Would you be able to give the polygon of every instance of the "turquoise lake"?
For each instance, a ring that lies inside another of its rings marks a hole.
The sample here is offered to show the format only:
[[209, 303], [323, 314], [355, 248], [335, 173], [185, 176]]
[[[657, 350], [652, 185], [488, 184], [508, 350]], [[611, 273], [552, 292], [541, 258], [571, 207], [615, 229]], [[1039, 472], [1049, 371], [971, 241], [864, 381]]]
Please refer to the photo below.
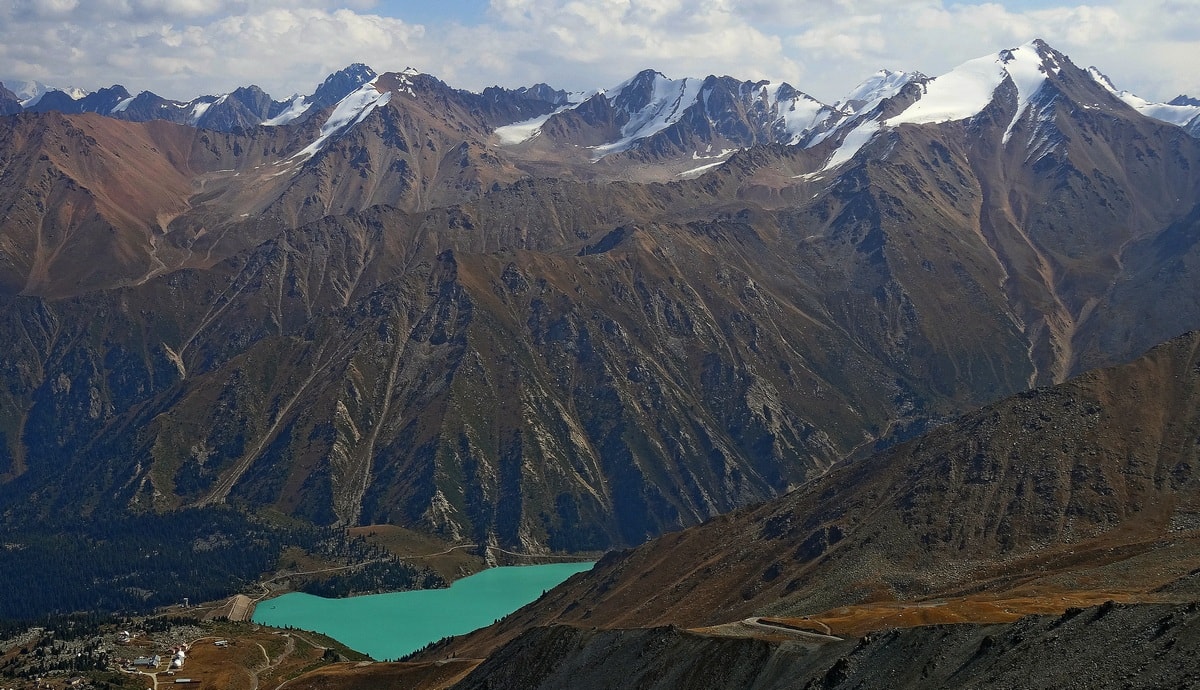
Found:
[[593, 562], [492, 568], [454, 582], [448, 589], [420, 590], [334, 599], [328, 599], [302, 593], [290, 593], [258, 603], [253, 616], [253, 622], [279, 627], [286, 626], [323, 633], [378, 660], [399, 658], [445, 636], [463, 634], [490, 624], [535, 599], [572, 575], [590, 569]]

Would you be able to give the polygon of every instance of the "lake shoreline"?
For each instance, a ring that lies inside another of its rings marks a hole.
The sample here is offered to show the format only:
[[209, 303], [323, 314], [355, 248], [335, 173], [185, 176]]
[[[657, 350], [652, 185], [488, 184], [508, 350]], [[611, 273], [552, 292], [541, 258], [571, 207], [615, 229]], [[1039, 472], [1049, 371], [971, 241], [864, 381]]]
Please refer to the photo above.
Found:
[[536, 599], [571, 576], [590, 569], [595, 561], [494, 567], [452, 582], [449, 587], [328, 598], [292, 591], [257, 600], [248, 618], [256, 623], [282, 628], [290, 627], [324, 634], [376, 660], [400, 658], [444, 637], [463, 634], [491, 624]]
[[[423, 564], [442, 577], [446, 584], [436, 589], [447, 589], [457, 581], [497, 567], [522, 567], [528, 565], [544, 565], [578, 563], [595, 563], [605, 552], [545, 553], [523, 553], [511, 551], [495, 545], [478, 543], [448, 545], [443, 549], [422, 554], [398, 553], [394, 545], [379, 543], [401, 561]], [[291, 580], [357, 569], [371, 565], [374, 561], [363, 562], [296, 572], [277, 573], [257, 583], [264, 591], [253, 597], [238, 620], [252, 620], [258, 604], [294, 592], [304, 592], [303, 588], [295, 587]], [[426, 586], [401, 589], [380, 588], [372, 590], [352, 591], [345, 595], [325, 598], [337, 599], [431, 589]], [[475, 562], [472, 567], [460, 563], [452, 570], [439, 561], [454, 554], [462, 554]], [[391, 526], [372, 525], [355, 529], [359, 535], [372, 538], [381, 530], [409, 531]], [[419, 535], [428, 541], [426, 535]]]

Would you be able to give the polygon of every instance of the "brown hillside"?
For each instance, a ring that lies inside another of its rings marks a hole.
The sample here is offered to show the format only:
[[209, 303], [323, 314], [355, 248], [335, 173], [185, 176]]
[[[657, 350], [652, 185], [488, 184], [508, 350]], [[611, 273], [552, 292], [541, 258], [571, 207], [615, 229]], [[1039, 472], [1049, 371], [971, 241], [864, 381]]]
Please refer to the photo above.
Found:
[[1067, 592], [1100, 591], [1145, 598], [1195, 595], [1192, 575], [1200, 568], [1200, 358], [1200, 335], [1190, 334], [1163, 345], [1131, 364], [1086, 374], [1059, 386], [1025, 393], [986, 408], [874, 458], [844, 466], [782, 498], [664, 537], [631, 551], [606, 557], [593, 571], [576, 577], [498, 625], [465, 641], [458, 653], [475, 653], [534, 625], [558, 622], [587, 626], [639, 627], [669, 623], [691, 627], [737, 620], [753, 614], [795, 617], [868, 602], [937, 601], [960, 595], [1014, 593], [1045, 597]]

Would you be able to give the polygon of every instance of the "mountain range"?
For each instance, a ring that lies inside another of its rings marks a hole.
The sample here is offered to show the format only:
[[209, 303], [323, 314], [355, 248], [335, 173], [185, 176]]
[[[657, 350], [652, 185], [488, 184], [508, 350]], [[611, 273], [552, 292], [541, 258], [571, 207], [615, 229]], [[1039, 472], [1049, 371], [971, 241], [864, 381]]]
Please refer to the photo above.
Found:
[[[357, 63], [329, 75], [310, 95], [295, 95], [283, 101], [275, 101], [259, 87], [250, 85], [219, 96], [204, 95], [185, 102], [166, 99], [146, 90], [133, 96], [124, 86], [118, 84], [92, 92], [75, 89], [55, 89], [36, 82], [26, 85], [20, 95], [6, 89], [0, 92], [0, 102], [3, 114], [60, 112], [66, 114], [96, 113], [117, 119], [135, 122], [162, 120], [220, 132], [242, 131], [260, 125], [277, 126], [304, 121], [336, 105], [379, 75], [365, 64]], [[496, 87], [474, 95], [481, 104], [498, 102], [508, 98], [556, 105], [567, 95], [541, 84], [512, 92]]]
[[[473, 101], [472, 107], [491, 112], [490, 122], [500, 143], [513, 146], [539, 139], [588, 147], [591, 160], [634, 149], [642, 159], [660, 160], [673, 154], [690, 154], [694, 160], [723, 160], [734, 151], [764, 143], [811, 144], [829, 136], [829, 130], [892, 97], [910, 83], [925, 85], [933, 81], [919, 72], [880, 70], [834, 104], [825, 104], [785, 83], [741, 81], [729, 76], [673, 79], [649, 68], [613, 88], [571, 93], [542, 84], [514, 90], [493, 86], [478, 94], [454, 89], [458, 97]], [[0, 115], [28, 112], [94, 113], [132, 122], [163, 120], [221, 132], [243, 131], [259, 125], [282, 126], [319, 116], [380, 76], [370, 67], [358, 62], [332, 74], [309, 95], [296, 94], [285, 100], [275, 100], [256, 85], [241, 87], [227, 94], [199, 96], [189, 101], [171, 101], [146, 90], [134, 96], [120, 84], [90, 92], [76, 88], [58, 89], [36, 82], [25, 83], [17, 94], [0, 85]], [[1183, 127], [1194, 136], [1200, 136], [1200, 101], [1182, 94], [1167, 103], [1151, 103], [1130, 92], [1120, 90], [1096, 67], [1087, 71], [1099, 83], [1142, 114]], [[957, 80], [986, 100], [988, 83], [997, 80], [981, 73], [963, 80], [962, 68], [940, 80], [943, 86]], [[1034, 74], [1001, 69], [1019, 86], [1024, 77], [1035, 90], [1039, 81], [1034, 58]], [[1007, 63], [1021, 54], [1021, 48], [1008, 52]], [[361, 98], [346, 104], [351, 108], [367, 105]], [[420, 74], [409, 67], [404, 74]]]
[[[130, 515], [226, 505], [255, 518], [341, 526], [391, 524], [524, 552], [583, 552], [629, 547], [756, 503], [874, 467], [856, 463], [1002, 398], [1132, 358], [1200, 324], [1194, 273], [1200, 257], [1200, 141], [1185, 98], [1165, 110], [1134, 99], [1040, 40], [975, 59], [942, 76], [881, 71], [831, 106], [788, 86], [723, 77], [674, 80], [647, 70], [613, 89], [576, 95], [544, 86], [470, 93], [413, 70], [379, 74], [359, 64], [333, 75], [310, 95], [276, 102], [255, 88], [179, 104], [116, 87], [75, 98], [49, 91], [35, 101], [0, 95], [0, 289], [0, 334], [10, 345], [0, 369], [0, 516], [5, 530], [102, 514]], [[1024, 549], [1035, 535], [982, 522], [987, 548]], [[796, 578], [782, 561], [769, 596]], [[940, 522], [929, 539], [962, 537]], [[1086, 512], [1079, 529], [1112, 523]], [[900, 588], [903, 583], [863, 581], [861, 588]], [[833, 606], [832, 594], [794, 589]]]

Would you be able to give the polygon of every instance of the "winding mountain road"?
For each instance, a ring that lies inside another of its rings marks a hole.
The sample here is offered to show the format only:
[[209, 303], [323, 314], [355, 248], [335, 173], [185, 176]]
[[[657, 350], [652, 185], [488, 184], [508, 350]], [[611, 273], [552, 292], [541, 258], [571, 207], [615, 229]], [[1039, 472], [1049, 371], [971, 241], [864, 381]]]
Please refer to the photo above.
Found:
[[[743, 625], [753, 628], [764, 630], [774, 633], [786, 633], [802, 639], [823, 643], [844, 641], [843, 638], [827, 634], [818, 633], [802, 630], [791, 626], [765, 621], [760, 617], [751, 617], [741, 620]], [[828, 626], [821, 625], [828, 631]]]

